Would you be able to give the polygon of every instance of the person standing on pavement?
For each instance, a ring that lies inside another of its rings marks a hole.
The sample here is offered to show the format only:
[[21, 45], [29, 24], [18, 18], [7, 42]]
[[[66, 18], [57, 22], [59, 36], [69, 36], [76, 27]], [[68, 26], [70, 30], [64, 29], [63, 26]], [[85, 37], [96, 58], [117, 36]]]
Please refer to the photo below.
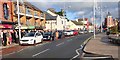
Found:
[[58, 40], [59, 34], [59, 32], [57, 30], [55, 34], [56, 36], [56, 40]]
[[14, 30], [15, 36], [16, 38], [15, 43], [16, 43], [20, 42], [18, 41], [19, 37], [18, 39], [18, 34], [16, 30]]
[[2, 45], [3, 43], [3, 29], [0, 33], [1, 41], [2, 39]]
[[16, 33], [14, 29], [13, 32], [13, 39], [16, 44], [17, 42], [16, 37]]
[[6, 31], [3, 31], [3, 46], [6, 46], [7, 44], [7, 40]]

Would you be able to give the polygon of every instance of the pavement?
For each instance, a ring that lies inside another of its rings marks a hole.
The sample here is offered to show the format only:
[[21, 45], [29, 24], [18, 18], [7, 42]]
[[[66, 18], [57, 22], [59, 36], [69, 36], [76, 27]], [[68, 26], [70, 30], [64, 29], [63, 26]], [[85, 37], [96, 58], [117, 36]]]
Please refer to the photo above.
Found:
[[5, 46], [1, 45], [0, 47], [0, 51], [2, 49], [10, 48], [16, 46], [20, 45], [19, 44], [13, 43], [12, 44]]
[[120, 45], [111, 43], [108, 38], [108, 36], [104, 33], [99, 33], [101, 34], [97, 34], [95, 38], [93, 38], [90, 40], [89, 41], [84, 48], [84, 52], [82, 56], [82, 58], [83, 60], [90, 59], [98, 59], [102, 58], [100, 59], [105, 58], [111, 58], [107, 60], [114, 60], [112, 59], [119, 60], [120, 58], [120, 54], [119, 56], [120, 52]]

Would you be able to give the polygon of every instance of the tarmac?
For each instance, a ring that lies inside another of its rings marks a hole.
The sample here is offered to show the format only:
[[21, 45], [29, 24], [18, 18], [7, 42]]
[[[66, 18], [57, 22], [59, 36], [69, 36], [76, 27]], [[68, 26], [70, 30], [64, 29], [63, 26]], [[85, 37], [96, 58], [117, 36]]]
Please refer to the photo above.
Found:
[[[96, 59], [110, 58], [112, 58], [107, 60], [111, 60], [120, 60], [120, 54], [119, 56], [120, 52], [120, 44], [115, 44], [111, 43], [109, 39], [108, 40], [108, 36], [104, 33], [99, 33], [101, 34], [98, 34], [94, 37], [96, 38], [91, 38], [88, 42], [84, 48], [84, 52], [82, 56], [82, 59], [85, 60]], [[106, 60], [108, 59], [104, 59]]]

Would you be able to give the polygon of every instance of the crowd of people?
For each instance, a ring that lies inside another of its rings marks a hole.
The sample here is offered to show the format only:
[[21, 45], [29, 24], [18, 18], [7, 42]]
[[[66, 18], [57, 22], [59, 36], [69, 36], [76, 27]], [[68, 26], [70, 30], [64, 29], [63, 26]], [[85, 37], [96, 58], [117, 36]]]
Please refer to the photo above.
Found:
[[[14, 43], [18, 44], [19, 42], [19, 31], [17, 30], [1, 30], [0, 32], [0, 36], [2, 40], [2, 45], [5, 46], [9, 45], [13, 43]], [[22, 37], [27, 33], [32, 32], [36, 32], [36, 30], [21, 30], [21, 37]], [[45, 32], [50, 32], [48, 31], [38, 30], [43, 34]], [[58, 32], [56, 32], [56, 40], [58, 37]]]
[[5, 46], [9, 45], [13, 43], [18, 43], [19, 36], [18, 35], [18, 30], [2, 30], [0, 34], [2, 41], [2, 45]]

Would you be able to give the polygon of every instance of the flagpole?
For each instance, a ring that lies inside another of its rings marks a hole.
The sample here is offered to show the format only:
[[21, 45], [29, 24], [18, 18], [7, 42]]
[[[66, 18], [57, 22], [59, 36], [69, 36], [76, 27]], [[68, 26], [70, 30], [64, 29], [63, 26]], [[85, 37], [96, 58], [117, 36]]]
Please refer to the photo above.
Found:
[[21, 28], [20, 30], [21, 26], [20, 21], [19, 9], [19, 0], [17, 0], [17, 8], [18, 18], [18, 22], [19, 34], [19, 40], [21, 40]]

